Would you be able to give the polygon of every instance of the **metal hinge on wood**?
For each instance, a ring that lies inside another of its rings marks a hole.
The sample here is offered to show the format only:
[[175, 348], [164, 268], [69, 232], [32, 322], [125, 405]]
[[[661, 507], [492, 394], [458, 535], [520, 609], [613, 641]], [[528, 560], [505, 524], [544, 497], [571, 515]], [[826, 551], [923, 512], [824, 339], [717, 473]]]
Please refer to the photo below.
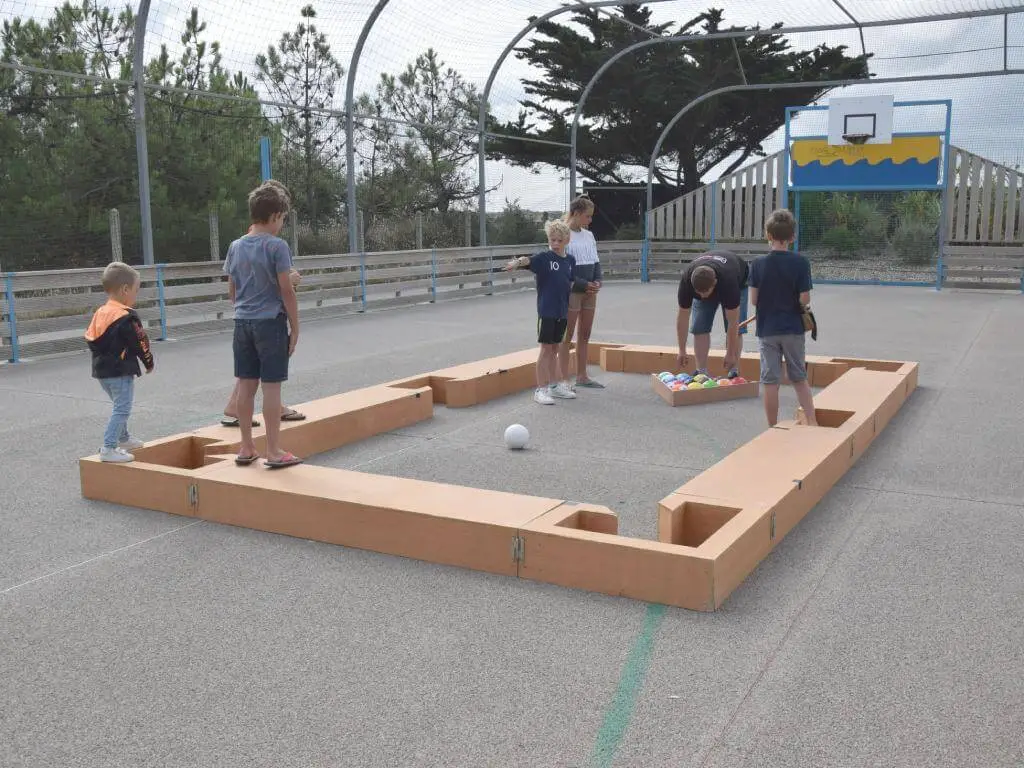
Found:
[[198, 504], [198, 486], [194, 484], [190, 484], [188, 488], [188, 501], [190, 508], [196, 508]]
[[511, 549], [513, 561], [522, 563], [524, 561], [525, 553], [525, 540], [519, 536], [514, 536], [512, 542]]
[[770, 521], [770, 540], [774, 540], [775, 536], [776, 518], [776, 512], [773, 510], [771, 514]]

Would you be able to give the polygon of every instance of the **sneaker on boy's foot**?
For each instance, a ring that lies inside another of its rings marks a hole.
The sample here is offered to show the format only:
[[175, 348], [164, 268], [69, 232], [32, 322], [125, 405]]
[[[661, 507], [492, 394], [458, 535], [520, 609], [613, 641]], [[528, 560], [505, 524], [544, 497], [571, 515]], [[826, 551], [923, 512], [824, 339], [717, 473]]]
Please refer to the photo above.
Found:
[[560, 382], [550, 387], [549, 393], [552, 397], [562, 399], [575, 399], [578, 395], [564, 382]]
[[100, 460], [103, 462], [125, 463], [134, 461], [134, 456], [120, 447], [114, 448], [103, 447], [100, 451]]
[[537, 388], [533, 398], [536, 403], [546, 405], [555, 403], [553, 399], [549, 393], [547, 387], [543, 387], [541, 388]]
[[119, 442], [118, 447], [126, 450], [127, 451], [138, 449], [144, 447], [144, 442], [138, 438], [129, 437], [128, 439]]

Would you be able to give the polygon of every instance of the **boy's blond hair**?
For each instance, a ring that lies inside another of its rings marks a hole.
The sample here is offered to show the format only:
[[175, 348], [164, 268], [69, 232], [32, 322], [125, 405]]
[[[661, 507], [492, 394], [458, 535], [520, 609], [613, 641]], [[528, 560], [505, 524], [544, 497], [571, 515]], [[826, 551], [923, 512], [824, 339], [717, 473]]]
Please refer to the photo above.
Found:
[[560, 219], [554, 219], [546, 222], [544, 227], [546, 236], [559, 235], [566, 241], [571, 240], [571, 230], [564, 220]]
[[104, 270], [101, 281], [104, 291], [109, 294], [115, 292], [123, 287], [132, 287], [140, 280], [140, 276], [139, 272], [129, 265], [122, 262], [115, 261], [109, 264]]
[[278, 182], [273, 183], [267, 182], [254, 189], [249, 195], [248, 200], [251, 222], [258, 224], [265, 224], [277, 213], [287, 214], [290, 206], [290, 199], [286, 191], [282, 191], [283, 186]]
[[787, 209], [777, 209], [771, 214], [766, 222], [765, 228], [767, 237], [773, 241], [780, 242], [788, 242], [794, 239], [796, 231], [796, 221], [794, 215]]

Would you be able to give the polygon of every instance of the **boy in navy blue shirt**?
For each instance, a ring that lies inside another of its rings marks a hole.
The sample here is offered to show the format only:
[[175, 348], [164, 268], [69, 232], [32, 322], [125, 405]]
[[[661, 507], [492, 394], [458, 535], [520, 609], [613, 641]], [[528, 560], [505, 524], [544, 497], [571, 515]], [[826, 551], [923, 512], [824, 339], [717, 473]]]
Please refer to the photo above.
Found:
[[756, 308], [756, 333], [760, 346], [761, 368], [760, 381], [764, 388], [764, 409], [770, 427], [777, 424], [782, 363], [784, 357], [787, 373], [809, 425], [816, 426], [812, 392], [807, 380], [805, 352], [805, 331], [802, 318], [802, 308], [809, 305], [812, 285], [809, 259], [790, 250], [795, 238], [796, 220], [789, 210], [781, 209], [772, 213], [766, 223], [766, 234], [771, 252], [756, 259], [751, 268], [749, 278], [750, 291], [749, 300]]
[[564, 252], [572, 236], [567, 224], [560, 220], [551, 220], [545, 226], [549, 248], [530, 257], [518, 257], [507, 264], [504, 270], [527, 269], [534, 273], [537, 287], [538, 341], [540, 348], [537, 366], [537, 388], [534, 395], [535, 402], [545, 405], [555, 403], [553, 398], [572, 399], [577, 396], [568, 384], [568, 345], [562, 346], [568, 323], [569, 297], [571, 292], [584, 293], [589, 290], [587, 280], [574, 276], [575, 259]]

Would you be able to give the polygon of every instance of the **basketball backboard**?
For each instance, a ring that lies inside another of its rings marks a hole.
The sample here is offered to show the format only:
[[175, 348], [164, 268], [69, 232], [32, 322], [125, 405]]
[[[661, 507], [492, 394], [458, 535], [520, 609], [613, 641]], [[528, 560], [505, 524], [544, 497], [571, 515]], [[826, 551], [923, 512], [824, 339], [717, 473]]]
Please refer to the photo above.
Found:
[[828, 145], [873, 144], [888, 144], [892, 143], [894, 97], [890, 95], [876, 95], [872, 96], [846, 97], [830, 99], [828, 110]]

